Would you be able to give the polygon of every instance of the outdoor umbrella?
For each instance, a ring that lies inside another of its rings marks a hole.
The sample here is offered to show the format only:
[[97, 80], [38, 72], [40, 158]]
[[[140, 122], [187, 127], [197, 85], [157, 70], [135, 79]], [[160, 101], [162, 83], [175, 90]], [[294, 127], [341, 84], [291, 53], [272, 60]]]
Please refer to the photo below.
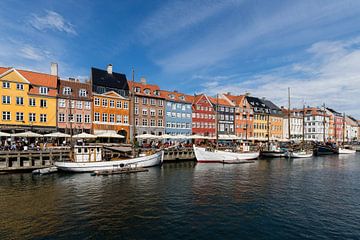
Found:
[[84, 132], [76, 135], [73, 135], [72, 138], [79, 139], [94, 139], [98, 137], [95, 135], [89, 134]]
[[160, 138], [165, 139], [171, 139], [175, 136], [167, 134], [164, 134], [160, 136], [162, 137]]
[[161, 136], [158, 136], [150, 134], [143, 134], [136, 136], [136, 138], [151, 139], [161, 138]]
[[44, 137], [48, 137], [59, 138], [70, 138], [71, 136], [67, 134], [59, 132], [52, 132], [54, 133], [45, 134]]
[[24, 132], [13, 134], [11, 134], [11, 136], [16, 137], [29, 137], [27, 138], [36, 137], [43, 137], [43, 135], [39, 134], [29, 131], [25, 132]]
[[2, 132], [0, 132], [0, 137], [7, 137], [12, 136], [10, 134]]
[[101, 133], [96, 133], [97, 138], [98, 137], [109, 138], [125, 138], [125, 137], [121, 135], [116, 133], [117, 132], [99, 132]]
[[194, 135], [188, 136], [189, 139], [205, 139], [208, 137], [196, 134]]

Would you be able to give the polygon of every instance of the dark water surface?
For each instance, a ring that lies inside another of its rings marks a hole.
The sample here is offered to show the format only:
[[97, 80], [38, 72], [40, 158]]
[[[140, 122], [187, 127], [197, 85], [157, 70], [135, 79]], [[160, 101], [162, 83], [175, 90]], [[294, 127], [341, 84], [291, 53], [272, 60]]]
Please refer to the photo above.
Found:
[[44, 176], [33, 176], [29, 174], [0, 175], [0, 239], [360, 239], [360, 153], [355, 155], [319, 157], [318, 158], [289, 160], [284, 159], [260, 160], [253, 164], [237, 165], [178, 163], [165, 164], [162, 168], [153, 168], [148, 172], [129, 175], [118, 175], [103, 177], [94, 177], [89, 174], [56, 174]]

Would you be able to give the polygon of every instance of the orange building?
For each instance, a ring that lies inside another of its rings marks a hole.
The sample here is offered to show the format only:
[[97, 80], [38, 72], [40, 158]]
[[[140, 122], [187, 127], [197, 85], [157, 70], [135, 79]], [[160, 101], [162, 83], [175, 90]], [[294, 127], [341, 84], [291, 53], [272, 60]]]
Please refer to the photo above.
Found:
[[94, 134], [105, 132], [115, 132], [125, 137], [126, 142], [129, 142], [130, 132], [129, 125], [129, 99], [122, 96], [114, 91], [110, 91], [102, 94], [93, 93], [93, 128]]

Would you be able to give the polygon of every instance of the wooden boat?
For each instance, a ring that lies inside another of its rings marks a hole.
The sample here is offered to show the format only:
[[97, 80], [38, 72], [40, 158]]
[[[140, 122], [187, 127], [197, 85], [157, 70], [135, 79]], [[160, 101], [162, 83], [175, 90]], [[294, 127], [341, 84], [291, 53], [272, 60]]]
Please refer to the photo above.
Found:
[[155, 153], [146, 155], [147, 154], [143, 154], [138, 157], [134, 158], [122, 159], [111, 159], [107, 161], [103, 160], [102, 153], [102, 146], [74, 146], [74, 156], [73, 161], [58, 161], [54, 164], [59, 170], [73, 172], [90, 172], [106, 170], [119, 170], [123, 168], [136, 168], [143, 167], [143, 168], [156, 166], [162, 164], [164, 155], [163, 151], [159, 151]]
[[272, 158], [279, 157], [285, 157], [285, 155], [286, 151], [280, 149], [278, 150], [262, 151], [261, 151], [260, 155], [263, 157], [274, 157]]
[[339, 146], [338, 153], [339, 154], [355, 154], [356, 152], [356, 150], [346, 148], [340, 147]]
[[313, 152], [301, 151], [288, 151], [285, 153], [286, 157], [291, 158], [309, 158], [313, 156]]
[[56, 167], [47, 167], [49, 168], [45, 168], [37, 169], [32, 171], [32, 174], [37, 175], [43, 175], [53, 173], [58, 171], [58, 168]]
[[194, 152], [198, 163], [243, 163], [252, 162], [246, 160], [250, 160], [257, 159], [259, 156], [259, 152], [234, 152], [217, 150], [209, 149], [210, 148], [197, 147], [193, 145]]
[[314, 151], [314, 155], [318, 156], [323, 155], [330, 155], [335, 154], [337, 153], [337, 149], [331, 146], [327, 145], [317, 145], [316, 147], [315, 145]]

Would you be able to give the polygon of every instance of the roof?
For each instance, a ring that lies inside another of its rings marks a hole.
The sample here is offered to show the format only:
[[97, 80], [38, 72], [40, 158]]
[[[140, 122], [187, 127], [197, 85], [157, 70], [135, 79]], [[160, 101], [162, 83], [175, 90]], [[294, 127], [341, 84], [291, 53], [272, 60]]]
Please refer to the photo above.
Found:
[[[21, 75], [29, 81], [32, 85], [41, 86], [52, 88], [57, 88], [57, 76], [52, 75], [45, 73], [35, 72], [33, 71], [16, 69]], [[0, 74], [1, 74], [11, 69], [12, 68], [0, 67]]]
[[[143, 96], [157, 98], [163, 98], [161, 99], [165, 98], [161, 95], [159, 86], [151, 84], [144, 83], [142, 82], [138, 82], [128, 81], [128, 86], [129, 84], [130, 89], [134, 90], [134, 88], [140, 88], [140, 92], [135, 92], [135, 95], [138, 96]], [[146, 94], [145, 91], [147, 89], [149, 90], [149, 94]], [[158, 95], [156, 94], [157, 92], [158, 94]]]
[[92, 67], [91, 70], [91, 74], [92, 84], [95, 85], [101, 86], [118, 89], [129, 90], [128, 81], [127, 83], [126, 75], [121, 73], [112, 72], [112, 74], [108, 74], [107, 70], [103, 70]]
[[225, 94], [223, 95], [235, 104], [238, 105], [242, 105], [243, 102], [246, 96], [244, 95], [239, 95], [237, 96], [229, 94]]
[[210, 97], [209, 95], [208, 99], [209, 98], [212, 104], [217, 105], [225, 106], [234, 107], [234, 104], [229, 101], [225, 99], [220, 97], [216, 98], [217, 97]]
[[200, 95], [195, 95], [193, 98], [193, 104], [197, 104], [202, 98], [205, 98], [207, 102], [211, 105], [211, 103], [207, 95], [203, 94], [198, 94]]
[[[59, 83], [58, 90], [58, 95], [59, 97], [68, 98], [70, 96], [74, 99], [91, 100], [92, 88], [91, 84], [77, 81], [67, 80], [59, 80], [58, 83]], [[66, 87], [70, 87], [71, 89], [72, 90], [70, 95], [65, 95], [63, 93], [63, 89]], [[85, 97], [80, 97], [79, 94], [79, 90], [81, 89], [85, 89], [87, 93], [87, 96]]]
[[193, 99], [193, 96], [184, 94], [182, 93], [176, 92], [178, 91], [172, 91], [174, 92], [164, 90], [160, 90], [160, 95], [166, 99], [166, 100], [171, 101], [177, 102], [192, 103]]

